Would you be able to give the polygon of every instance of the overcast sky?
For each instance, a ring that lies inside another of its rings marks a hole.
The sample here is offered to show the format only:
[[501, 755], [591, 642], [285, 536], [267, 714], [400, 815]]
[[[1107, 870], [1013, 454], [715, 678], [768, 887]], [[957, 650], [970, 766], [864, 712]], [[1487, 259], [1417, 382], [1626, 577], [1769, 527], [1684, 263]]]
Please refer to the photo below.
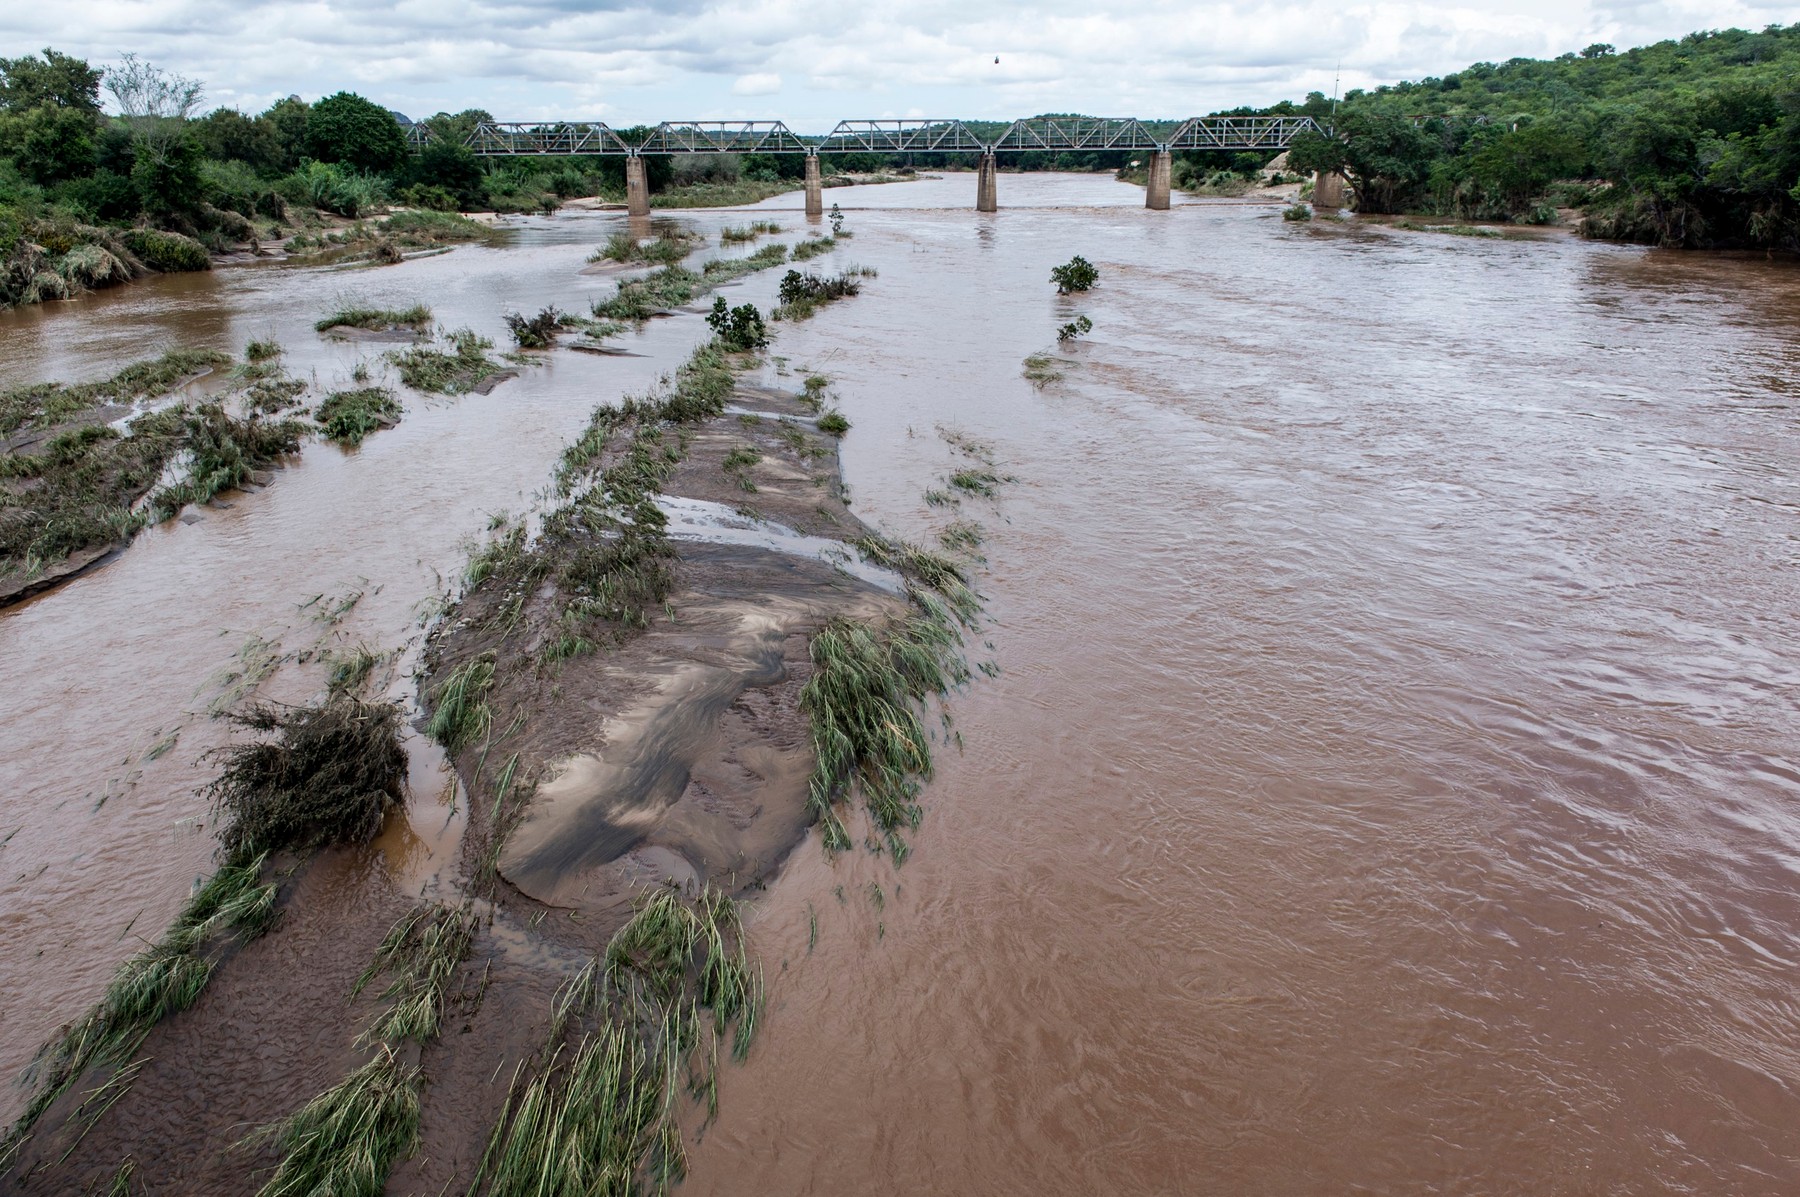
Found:
[[0, 54], [12, 56], [51, 46], [103, 65], [127, 50], [208, 84], [208, 102], [255, 111], [292, 92], [309, 99], [347, 88], [414, 117], [481, 106], [500, 119], [600, 119], [620, 126], [671, 119], [781, 118], [801, 132], [824, 131], [839, 118], [929, 116], [1000, 119], [1058, 110], [1120, 116], [1180, 117], [1331, 90], [1340, 62], [1344, 89], [1444, 73], [1476, 61], [1551, 56], [1601, 40], [1624, 48], [1700, 30], [1800, 21], [1800, 3], [1768, 0], [1491, 0], [1482, 4], [1277, 2], [1257, 5], [1167, 0], [1044, 0], [985, 3], [980, 0], [666, 0], [652, 5], [613, 0], [6, 0], [0, 4]]

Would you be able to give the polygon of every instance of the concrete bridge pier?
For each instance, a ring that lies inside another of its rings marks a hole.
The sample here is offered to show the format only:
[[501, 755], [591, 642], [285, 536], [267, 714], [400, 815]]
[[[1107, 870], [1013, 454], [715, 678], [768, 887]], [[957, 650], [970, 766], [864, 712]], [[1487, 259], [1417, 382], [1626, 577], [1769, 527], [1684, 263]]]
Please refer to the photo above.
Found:
[[1146, 192], [1146, 209], [1167, 211], [1170, 207], [1172, 171], [1172, 153], [1166, 150], [1159, 150], [1152, 154], [1149, 163]]
[[981, 212], [997, 212], [997, 162], [994, 152], [985, 152], [980, 155], [977, 173], [977, 194], [976, 211]]
[[1344, 202], [1344, 178], [1335, 172], [1320, 172], [1315, 174], [1313, 196], [1312, 202], [1315, 209], [1335, 211], [1341, 208]]
[[646, 166], [642, 157], [635, 153], [626, 158], [625, 168], [628, 216], [647, 217], [650, 211]]
[[805, 156], [804, 167], [805, 215], [808, 220], [817, 221], [823, 217], [822, 181], [820, 160], [816, 152], [810, 152]]

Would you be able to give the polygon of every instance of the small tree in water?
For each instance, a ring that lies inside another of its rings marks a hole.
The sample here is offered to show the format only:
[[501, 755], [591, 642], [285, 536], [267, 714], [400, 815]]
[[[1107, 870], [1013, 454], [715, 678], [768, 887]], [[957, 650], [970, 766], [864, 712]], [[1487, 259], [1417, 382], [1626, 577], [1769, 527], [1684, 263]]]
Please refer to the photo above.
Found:
[[746, 304], [729, 309], [723, 297], [716, 297], [713, 307], [707, 318], [708, 324], [728, 349], [743, 352], [766, 346], [769, 340], [763, 316], [753, 304]]
[[1051, 269], [1050, 279], [1057, 284], [1059, 294], [1088, 291], [1097, 281], [1099, 276], [1097, 269], [1082, 256], [1076, 254], [1068, 263]]
[[1088, 333], [1093, 327], [1091, 320], [1086, 315], [1079, 315], [1075, 320], [1065, 324], [1058, 331], [1058, 342], [1068, 342]]
[[829, 213], [829, 217], [834, 238], [842, 235], [844, 217], [838, 204], [834, 202]]

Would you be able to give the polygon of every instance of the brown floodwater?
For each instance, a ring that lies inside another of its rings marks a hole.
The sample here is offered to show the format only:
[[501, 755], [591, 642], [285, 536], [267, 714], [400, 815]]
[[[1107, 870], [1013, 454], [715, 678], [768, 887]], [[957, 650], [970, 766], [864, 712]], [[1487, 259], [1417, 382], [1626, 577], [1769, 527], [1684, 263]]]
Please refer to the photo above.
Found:
[[[721, 1073], [720, 1114], [694, 1150], [686, 1193], [1789, 1193], [1800, 1189], [1800, 763], [1796, 763], [1800, 534], [1794, 366], [1800, 351], [1800, 278], [1789, 264], [1591, 245], [1556, 236], [1512, 241], [1402, 233], [1355, 222], [1288, 225], [1271, 206], [1208, 203], [1146, 213], [1138, 190], [1098, 177], [1003, 175], [998, 215], [972, 213], [973, 176], [835, 193], [857, 237], [817, 265], [877, 267], [861, 296], [780, 333], [774, 353], [829, 375], [851, 422], [843, 469], [862, 519], [921, 541], [959, 514], [986, 525], [992, 677], [950, 702], [963, 748], [946, 742], [907, 864], [802, 846], [752, 916], [772, 999], [750, 1059]], [[227, 735], [206, 704], [252, 634], [297, 653], [324, 635], [401, 648], [489, 510], [524, 507], [593, 403], [643, 386], [701, 335], [692, 317], [653, 323], [625, 360], [563, 354], [486, 397], [409, 402], [406, 421], [349, 455], [315, 444], [266, 491], [144, 536], [112, 564], [0, 618], [1, 810], [0, 1067], [12, 1067], [94, 995], [140, 933], [161, 928], [207, 857], [200, 753]], [[514, 244], [351, 274], [262, 268], [154, 283], [0, 321], [0, 377], [94, 376], [172, 336], [227, 348], [272, 332], [327, 385], [356, 360], [308, 331], [337, 289], [432, 302], [446, 321], [498, 332], [501, 307], [578, 306], [611, 284], [575, 271], [617, 216], [524, 221]], [[962, 458], [938, 430], [988, 443], [1011, 484], [954, 512], [922, 500]], [[398, 887], [430, 885], [455, 828], [432, 783], [411, 815], [423, 846], [388, 854]], [[1095, 321], [1058, 384], [1034, 391], [1019, 371], [1078, 312]], [[1099, 289], [1058, 299], [1047, 270], [1078, 251], [1101, 268]], [[361, 589], [366, 597], [329, 628], [301, 604]], [[303, 697], [318, 681], [296, 662], [268, 683], [277, 696]], [[765, 303], [775, 279], [761, 275], [733, 293]], [[178, 724], [175, 748], [143, 759]]]

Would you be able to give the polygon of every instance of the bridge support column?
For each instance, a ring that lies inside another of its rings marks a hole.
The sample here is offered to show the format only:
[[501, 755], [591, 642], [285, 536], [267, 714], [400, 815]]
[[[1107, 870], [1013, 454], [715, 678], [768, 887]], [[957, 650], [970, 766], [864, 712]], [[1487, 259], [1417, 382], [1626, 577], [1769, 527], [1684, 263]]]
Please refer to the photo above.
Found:
[[980, 155], [977, 173], [977, 194], [976, 211], [981, 212], [997, 212], [997, 162], [993, 152], [985, 152]]
[[805, 214], [808, 220], [816, 221], [822, 218], [823, 214], [822, 182], [820, 161], [816, 153], [807, 153], [804, 164]]
[[1343, 190], [1344, 182], [1343, 177], [1335, 172], [1320, 172], [1315, 174], [1313, 197], [1312, 201], [1314, 208], [1334, 211], [1342, 207], [1344, 201]]
[[1168, 210], [1170, 206], [1172, 170], [1172, 154], [1168, 151], [1157, 151], [1150, 156], [1146, 190], [1146, 208], [1153, 210]]
[[629, 216], [648, 216], [650, 209], [646, 167], [644, 159], [640, 156], [633, 154], [627, 158], [625, 166], [627, 201], [627, 211]]

